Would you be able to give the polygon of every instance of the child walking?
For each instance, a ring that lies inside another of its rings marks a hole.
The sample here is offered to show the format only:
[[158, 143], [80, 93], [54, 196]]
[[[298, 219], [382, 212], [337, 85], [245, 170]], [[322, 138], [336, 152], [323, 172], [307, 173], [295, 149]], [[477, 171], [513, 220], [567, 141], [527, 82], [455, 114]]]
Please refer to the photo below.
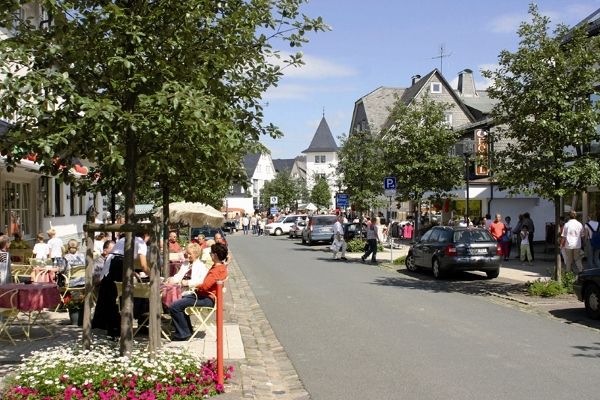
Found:
[[527, 259], [528, 264], [532, 266], [532, 256], [529, 244], [529, 232], [527, 226], [523, 226], [520, 232], [521, 243], [520, 248], [520, 258], [523, 265]]

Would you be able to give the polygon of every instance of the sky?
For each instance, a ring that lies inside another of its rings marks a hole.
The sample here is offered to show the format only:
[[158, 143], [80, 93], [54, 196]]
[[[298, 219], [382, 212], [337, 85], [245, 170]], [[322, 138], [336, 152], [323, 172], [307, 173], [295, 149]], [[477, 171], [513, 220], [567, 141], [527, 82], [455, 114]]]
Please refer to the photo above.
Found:
[[[277, 139], [265, 137], [260, 141], [271, 151], [272, 158], [294, 158], [307, 148], [324, 113], [333, 135], [339, 145], [339, 136], [348, 133], [355, 101], [379, 87], [408, 87], [412, 76], [418, 74], [423, 76], [435, 68], [441, 69], [445, 78], [456, 88], [458, 73], [466, 68], [473, 70], [477, 89], [485, 89], [490, 84], [480, 74], [481, 70], [495, 68], [500, 50], [517, 50], [519, 39], [516, 32], [520, 23], [527, 20], [530, 1], [524, 0], [367, 0], [310, 0], [301, 11], [312, 17], [321, 16], [332, 30], [308, 35], [310, 42], [301, 48], [306, 65], [300, 68], [287, 68], [277, 87], [269, 89], [263, 97], [265, 122], [276, 124], [283, 132], [285, 137]], [[550, 17], [552, 22], [573, 26], [600, 7], [600, 0], [541, 0], [536, 2], [541, 13]], [[294, 53], [299, 49], [280, 47], [275, 42], [274, 46], [283, 52]], [[446, 56], [440, 67], [440, 49], [443, 45]]]

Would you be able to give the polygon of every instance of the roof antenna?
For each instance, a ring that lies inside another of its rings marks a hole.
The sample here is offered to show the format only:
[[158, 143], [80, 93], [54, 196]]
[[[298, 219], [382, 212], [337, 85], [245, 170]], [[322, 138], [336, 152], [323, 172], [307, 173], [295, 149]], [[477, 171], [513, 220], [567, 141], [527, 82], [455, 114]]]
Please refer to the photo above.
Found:
[[446, 53], [445, 45], [441, 43], [439, 52], [440, 52], [439, 56], [432, 57], [432, 59], [440, 58], [440, 73], [443, 73], [443, 59], [451, 56], [453, 54], [451, 53]]
[[325, 108], [323, 105], [323, 119], [325, 116]]

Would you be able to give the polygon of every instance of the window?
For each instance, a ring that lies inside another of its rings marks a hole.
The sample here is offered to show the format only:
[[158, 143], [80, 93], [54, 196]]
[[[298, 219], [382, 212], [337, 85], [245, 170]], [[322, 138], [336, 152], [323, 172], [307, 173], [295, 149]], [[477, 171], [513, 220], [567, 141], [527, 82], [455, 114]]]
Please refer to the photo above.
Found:
[[61, 183], [56, 179], [54, 181], [54, 216], [64, 216], [62, 206], [63, 206], [62, 202], [62, 198], [63, 192]]
[[447, 112], [444, 114], [445, 118], [445, 123], [448, 127], [452, 127], [453, 121], [453, 115], [451, 112]]
[[79, 215], [85, 215], [85, 202], [86, 194], [79, 196], [78, 197]]
[[50, 177], [40, 177], [40, 196], [42, 197], [43, 205], [43, 211], [44, 217], [50, 217], [52, 214], [50, 196]]
[[430, 238], [432, 234], [433, 230], [429, 230], [422, 236], [421, 241], [422, 242], [427, 242]]
[[320, 163], [320, 156], [316, 155], [315, 158], [315, 163]]
[[70, 207], [70, 215], [72, 216], [77, 215], [78, 211], [76, 208], [77, 203], [76, 198], [77, 196], [73, 186], [71, 184], [70, 189], [70, 195], [69, 199]]
[[429, 238], [428, 242], [437, 242], [440, 236], [440, 229], [433, 229], [432, 232], [431, 236]]
[[4, 191], [4, 196], [2, 203], [4, 211], [4, 216], [5, 230], [10, 235], [17, 233], [24, 235], [31, 234], [30, 217], [30, 183], [24, 183], [7, 182]]
[[430, 92], [433, 93], [442, 93], [442, 87], [441, 83], [437, 82], [433, 82], [431, 83]]
[[325, 155], [321, 155], [320, 157], [320, 161], [321, 163], [325, 163], [326, 161], [326, 157]]

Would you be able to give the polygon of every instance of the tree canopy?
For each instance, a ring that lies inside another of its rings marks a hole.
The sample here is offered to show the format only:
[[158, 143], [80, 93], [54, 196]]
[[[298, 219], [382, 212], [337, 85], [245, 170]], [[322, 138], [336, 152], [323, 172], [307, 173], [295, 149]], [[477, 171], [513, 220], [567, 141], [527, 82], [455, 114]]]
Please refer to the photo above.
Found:
[[446, 124], [444, 112], [448, 108], [446, 104], [434, 101], [427, 95], [408, 105], [398, 99], [392, 109], [388, 119], [389, 124], [381, 133], [384, 149], [385, 159], [389, 173], [397, 178], [397, 199], [401, 201], [410, 200], [419, 202], [423, 195], [428, 191], [438, 195], [451, 190], [462, 183], [462, 158], [449, 156], [453, 147], [459, 139], [459, 134]]
[[382, 152], [383, 144], [378, 134], [373, 134], [368, 130], [362, 130], [340, 138], [340, 150], [338, 154], [339, 160], [337, 170], [341, 185], [349, 196], [353, 208], [358, 211], [366, 210], [383, 205], [381, 197], [383, 193], [383, 179], [386, 174], [386, 168]]
[[287, 208], [294, 209], [297, 204], [296, 203], [302, 200], [303, 188], [304, 182], [292, 178], [289, 170], [284, 170], [277, 173], [274, 179], [265, 183], [261, 193], [261, 202], [267, 208], [270, 204], [270, 196], [278, 196], [278, 208]]
[[[499, 184], [513, 192], [530, 192], [555, 202], [555, 225], [558, 230], [560, 213], [559, 205], [561, 196], [585, 190], [589, 187], [600, 183], [600, 164], [597, 156], [589, 152], [591, 141], [600, 139], [597, 128], [600, 123], [600, 112], [597, 101], [591, 101], [590, 96], [598, 94], [600, 41], [598, 37], [588, 37], [585, 25], [569, 30], [565, 25], [558, 25], [550, 34], [550, 19], [540, 14], [536, 5], [530, 5], [531, 22], [523, 22], [518, 31], [520, 42], [516, 52], [502, 51], [499, 56], [498, 70], [483, 72], [493, 82], [488, 92], [491, 98], [499, 100], [493, 110], [493, 115], [498, 126], [495, 135], [495, 141], [506, 144], [503, 148], [498, 145], [494, 157], [493, 172]], [[560, 256], [556, 245], [556, 277], [560, 280]]]
[[315, 204], [319, 210], [328, 209], [331, 205], [331, 193], [329, 185], [326, 178], [322, 177], [317, 177], [315, 180], [315, 184], [311, 191], [310, 198], [311, 202]]

